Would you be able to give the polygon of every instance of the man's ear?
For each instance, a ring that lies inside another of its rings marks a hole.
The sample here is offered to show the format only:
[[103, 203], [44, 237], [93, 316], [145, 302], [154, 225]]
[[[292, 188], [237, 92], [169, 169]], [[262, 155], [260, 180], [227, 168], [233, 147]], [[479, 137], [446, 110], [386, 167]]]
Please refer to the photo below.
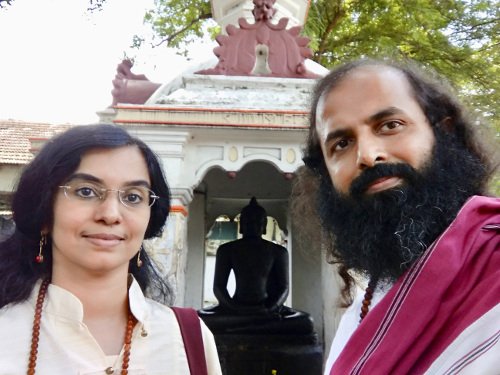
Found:
[[437, 127], [447, 133], [453, 133], [455, 129], [454, 130], [454, 125], [452, 119], [452, 117], [448, 116], [447, 116], [437, 123], [436, 126]]

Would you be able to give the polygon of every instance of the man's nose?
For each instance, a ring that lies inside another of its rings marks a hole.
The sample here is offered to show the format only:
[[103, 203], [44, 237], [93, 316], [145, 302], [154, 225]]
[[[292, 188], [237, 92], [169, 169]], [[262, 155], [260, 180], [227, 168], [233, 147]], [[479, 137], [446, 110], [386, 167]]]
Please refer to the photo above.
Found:
[[363, 169], [369, 168], [373, 166], [378, 163], [385, 162], [388, 160], [388, 155], [385, 149], [383, 141], [375, 136], [364, 136], [359, 138], [357, 142], [357, 164], [358, 168]]

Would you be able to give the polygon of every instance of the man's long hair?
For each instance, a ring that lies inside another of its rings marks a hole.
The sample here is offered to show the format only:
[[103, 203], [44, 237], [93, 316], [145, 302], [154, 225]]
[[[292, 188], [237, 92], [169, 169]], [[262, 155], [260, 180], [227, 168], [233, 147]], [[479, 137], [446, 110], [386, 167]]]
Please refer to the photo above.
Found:
[[[323, 243], [332, 262], [339, 264], [339, 273], [345, 283], [343, 294], [347, 302], [351, 300], [351, 288], [354, 282], [349, 272], [352, 267], [335, 246], [336, 239], [328, 225], [332, 224], [327, 218], [328, 212], [325, 208], [325, 195], [329, 190], [334, 189], [323, 156], [316, 129], [318, 103], [329, 93], [338, 86], [340, 82], [356, 69], [367, 66], [374, 66], [387, 67], [400, 71], [409, 82], [412, 95], [420, 106], [433, 130], [435, 137], [441, 145], [451, 142], [457, 151], [466, 153], [465, 159], [471, 161], [471, 168], [475, 169], [468, 174], [470, 181], [465, 181], [468, 185], [466, 197], [476, 194], [484, 194], [490, 177], [494, 170], [484, 147], [478, 140], [475, 127], [472, 121], [468, 119], [462, 107], [455, 98], [447, 83], [438, 78], [422, 72], [415, 64], [410, 62], [405, 65], [388, 61], [368, 59], [361, 59], [338, 67], [318, 82], [313, 92], [311, 108], [309, 116], [309, 130], [303, 159], [307, 168], [301, 171], [294, 187], [294, 193], [298, 201], [303, 201], [303, 190], [309, 188], [308, 200], [312, 189], [316, 197], [316, 213], [319, 217], [321, 226], [326, 239]], [[456, 160], [440, 160], [441, 163], [456, 163]], [[299, 203], [294, 206], [303, 208], [304, 204]], [[443, 159], [450, 156], [441, 153]], [[455, 216], [458, 210], [453, 210]]]

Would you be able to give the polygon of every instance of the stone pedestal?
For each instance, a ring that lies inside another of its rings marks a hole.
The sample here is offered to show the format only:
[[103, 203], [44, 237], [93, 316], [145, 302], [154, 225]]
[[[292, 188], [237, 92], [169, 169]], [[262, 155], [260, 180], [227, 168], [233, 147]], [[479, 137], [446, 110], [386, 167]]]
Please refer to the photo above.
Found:
[[215, 338], [222, 367], [223, 375], [322, 375], [323, 351], [316, 334], [306, 335], [260, 335], [238, 334], [217, 334]]

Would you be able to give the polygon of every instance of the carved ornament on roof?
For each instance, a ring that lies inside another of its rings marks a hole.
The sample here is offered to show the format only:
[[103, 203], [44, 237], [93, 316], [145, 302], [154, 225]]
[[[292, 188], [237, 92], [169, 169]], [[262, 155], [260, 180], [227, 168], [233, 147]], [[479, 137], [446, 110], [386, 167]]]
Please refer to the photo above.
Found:
[[135, 74], [131, 71], [133, 64], [133, 62], [125, 58], [117, 67], [117, 72], [113, 81], [113, 90], [111, 91], [113, 98], [112, 106], [113, 106], [119, 103], [134, 104], [143, 104], [147, 101], [160, 85], [160, 84], [152, 82], [143, 74]]
[[254, 6], [253, 13], [256, 22], [251, 24], [244, 18], [238, 18], [239, 28], [231, 24], [226, 27], [227, 35], [220, 35], [215, 38], [219, 46], [214, 49], [214, 54], [218, 57], [219, 61], [215, 67], [196, 72], [200, 74], [281, 77], [296, 78], [315, 78], [319, 76], [306, 69], [305, 59], [312, 57], [312, 50], [308, 48], [309, 38], [300, 36], [302, 27], [298, 26], [286, 29], [289, 19], [285, 17], [280, 19], [275, 25], [271, 21], [277, 10], [273, 8], [275, 0], [253, 0]]
[[270, 20], [274, 16], [277, 11], [273, 6], [276, 0], [253, 0], [254, 8], [252, 12], [256, 21], [266, 20]]

